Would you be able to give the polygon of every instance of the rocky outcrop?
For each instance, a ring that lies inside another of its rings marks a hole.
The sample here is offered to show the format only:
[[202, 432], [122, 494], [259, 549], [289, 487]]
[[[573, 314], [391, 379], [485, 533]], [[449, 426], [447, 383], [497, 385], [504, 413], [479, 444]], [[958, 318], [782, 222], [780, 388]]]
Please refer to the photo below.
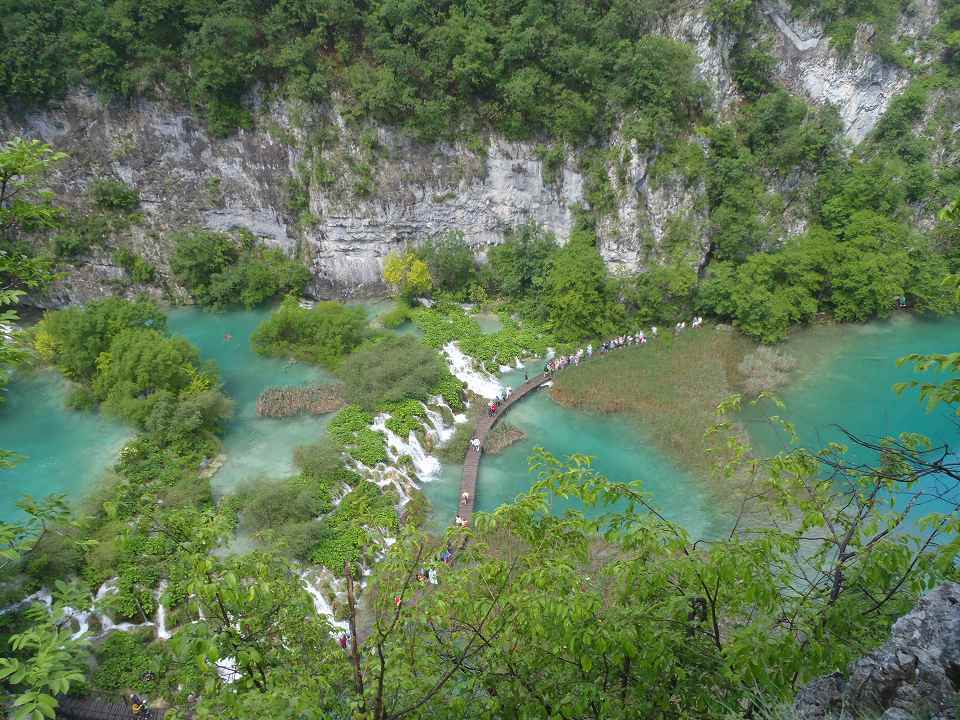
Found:
[[[384, 127], [348, 128], [334, 107], [306, 108], [281, 103], [259, 104], [255, 127], [225, 139], [213, 138], [191, 112], [144, 100], [122, 108], [106, 104], [90, 93], [74, 92], [58, 107], [17, 117], [0, 117], [0, 136], [23, 134], [44, 139], [70, 155], [53, 188], [71, 202], [83, 206], [89, 182], [98, 177], [117, 177], [139, 189], [142, 199], [142, 221], [114, 242], [129, 247], [165, 273], [173, 230], [193, 225], [215, 229], [246, 228], [264, 240], [302, 258], [314, 271], [313, 295], [321, 297], [373, 294], [382, 290], [380, 274], [384, 257], [393, 249], [454, 230], [480, 255], [510, 227], [529, 222], [542, 225], [564, 242], [572, 229], [575, 209], [587, 201], [579, 157], [572, 152], [547, 166], [536, 143], [512, 142], [494, 135], [469, 143], [423, 145]], [[822, 28], [791, 16], [788, 8], [772, 0], [765, 7], [766, 33], [773, 41], [781, 83], [817, 103], [836, 103], [848, 138], [856, 144], [866, 135], [908, 78], [907, 72], [886, 63], [868, 50], [869, 28], [862, 28], [851, 51], [843, 57], [831, 48]], [[684, 220], [688, 229], [681, 250], [691, 264], [700, 265], [708, 246], [703, 182], [668, 177], [650, 181], [652, 158], [615, 135], [608, 140], [610, 185], [615, 195], [613, 211], [599, 222], [599, 248], [614, 271], [638, 271], [664, 259], [663, 241], [673, 220]], [[663, 23], [661, 33], [690, 44], [700, 56], [699, 71], [712, 90], [715, 107], [724, 115], [739, 101], [729, 68], [730, 39], [708, 21], [705, 0], [696, 0]], [[59, 283], [45, 302], [56, 305], [133, 290], [107, 248], [95, 249], [75, 273]], [[919, 0], [914, 15], [903, 20], [902, 37], [923, 38], [935, 20], [935, 0]], [[803, 230], [804, 218], [788, 216], [779, 221], [785, 235]]]
[[852, 664], [846, 678], [838, 674], [818, 679], [803, 689], [797, 696], [794, 709], [798, 720], [852, 720], [863, 717], [885, 720], [956, 720], [960, 704], [960, 584], [946, 583], [923, 596], [913, 610], [899, 619], [893, 626], [891, 640], [881, 648]]

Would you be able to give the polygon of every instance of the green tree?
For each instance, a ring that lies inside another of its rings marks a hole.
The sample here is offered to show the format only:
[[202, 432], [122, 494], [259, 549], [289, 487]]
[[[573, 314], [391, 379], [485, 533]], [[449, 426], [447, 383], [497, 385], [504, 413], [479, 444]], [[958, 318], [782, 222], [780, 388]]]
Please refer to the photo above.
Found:
[[15, 633], [8, 638], [9, 653], [0, 658], [0, 681], [4, 700], [9, 706], [10, 720], [29, 720], [54, 719], [59, 702], [57, 698], [85, 681], [86, 639], [75, 636], [64, 613], [69, 606], [81, 606], [89, 597], [85, 591], [58, 581], [53, 603], [50, 608], [38, 603], [31, 606], [25, 614], [30, 624], [21, 632]]
[[604, 263], [595, 244], [595, 238], [590, 231], [578, 230], [572, 233], [568, 243], [556, 253], [547, 277], [542, 298], [547, 308], [551, 330], [560, 340], [577, 341], [588, 338], [606, 336], [619, 326], [622, 314], [621, 308], [615, 301]]
[[429, 293], [432, 287], [433, 282], [428, 265], [411, 250], [404, 253], [393, 252], [388, 255], [384, 263], [383, 275], [385, 282], [394, 287], [397, 293], [409, 302], [418, 296]]
[[493, 246], [488, 250], [489, 282], [495, 291], [513, 300], [520, 300], [534, 296], [540, 292], [545, 284], [551, 261], [558, 248], [554, 236], [536, 225], [524, 225], [506, 232], [502, 243]]
[[296, 296], [287, 296], [278, 310], [260, 324], [251, 337], [251, 345], [256, 352], [262, 355], [280, 357], [291, 357], [332, 367], [362, 342], [367, 332], [366, 312], [361, 307], [351, 307], [335, 302], [322, 302], [309, 309], [300, 307]]
[[477, 276], [476, 264], [471, 250], [464, 240], [463, 232], [450, 232], [443, 236], [431, 239], [418, 248], [416, 253], [427, 265], [434, 288], [463, 296], [467, 289]]
[[410, 399], [426, 401], [445, 375], [446, 370], [437, 352], [410, 336], [391, 336], [365, 346], [347, 357], [337, 371], [345, 385], [348, 400], [369, 411], [377, 410], [385, 403], [397, 402]]
[[55, 151], [51, 146], [36, 140], [26, 140], [22, 138], [14, 138], [0, 146], [0, 239], [13, 239], [20, 233], [26, 233], [55, 226], [62, 213], [54, 204], [52, 193], [42, 187], [42, 183], [55, 166], [68, 156], [64, 153]]

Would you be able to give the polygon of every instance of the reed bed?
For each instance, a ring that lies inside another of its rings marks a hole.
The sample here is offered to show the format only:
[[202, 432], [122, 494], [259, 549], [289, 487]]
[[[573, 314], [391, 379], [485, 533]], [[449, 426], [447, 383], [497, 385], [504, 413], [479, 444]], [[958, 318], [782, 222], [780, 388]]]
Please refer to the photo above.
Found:
[[753, 346], [750, 341], [729, 330], [707, 326], [677, 335], [664, 335], [644, 345], [618, 349], [580, 365], [557, 373], [551, 397], [562, 404], [593, 412], [627, 414], [634, 417], [655, 445], [681, 467], [700, 476], [710, 475], [715, 461], [707, 450], [709, 445], [703, 434], [716, 423], [716, 406], [721, 400], [738, 391], [740, 383], [738, 367]]
[[527, 437], [525, 433], [518, 427], [502, 419], [490, 432], [487, 436], [484, 451], [490, 454], [497, 454], [517, 442], [521, 441]]
[[291, 417], [304, 414], [319, 415], [325, 414], [338, 410], [346, 404], [344, 397], [344, 387], [339, 384], [331, 384], [305, 387], [273, 387], [265, 390], [257, 397], [256, 412], [259, 417]]

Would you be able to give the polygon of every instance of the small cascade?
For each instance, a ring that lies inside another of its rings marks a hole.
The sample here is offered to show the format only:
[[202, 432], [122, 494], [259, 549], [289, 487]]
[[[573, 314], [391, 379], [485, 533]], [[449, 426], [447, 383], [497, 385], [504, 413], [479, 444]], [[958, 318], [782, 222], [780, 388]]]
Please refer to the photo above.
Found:
[[480, 396], [491, 400], [497, 398], [505, 387], [491, 375], [475, 368], [472, 360], [469, 356], [462, 352], [455, 342], [450, 342], [443, 347], [443, 351], [446, 356], [451, 373], [465, 384], [470, 391]]
[[325, 617], [335, 630], [331, 634], [335, 636], [343, 632], [349, 631], [349, 624], [345, 621], [339, 621], [335, 619], [334, 612], [332, 607], [320, 589], [322, 584], [326, 583], [326, 579], [318, 571], [305, 571], [300, 573], [305, 589], [313, 600], [317, 614]]
[[440, 462], [434, 457], [426, 453], [415, 434], [412, 430], [405, 442], [385, 425], [390, 415], [382, 413], [375, 417], [371, 428], [382, 433], [386, 436], [388, 454], [394, 463], [401, 455], [408, 455], [411, 459], [418, 477], [422, 480], [427, 480], [439, 474], [440, 468]]
[[426, 411], [429, 427], [427, 430], [429, 436], [433, 439], [436, 444], [441, 445], [453, 437], [455, 431], [453, 427], [449, 427], [445, 426], [443, 416], [438, 412], [424, 405]]
[[160, 583], [159, 587], [156, 594], [157, 602], [156, 627], [156, 634], [158, 639], [162, 640], [166, 640], [170, 639], [171, 635], [166, 626], [166, 610], [162, 602], [162, 596], [167, 586], [167, 582], [164, 578]]
[[8, 613], [13, 612], [37, 602], [41, 603], [49, 608], [52, 604], [52, 595], [49, 590], [44, 588], [28, 596], [17, 602], [0, 609], [0, 616]]
[[515, 360], [515, 366], [514, 364], [515, 369], [523, 369], [524, 367], [523, 363], [519, 357], [516, 357]]

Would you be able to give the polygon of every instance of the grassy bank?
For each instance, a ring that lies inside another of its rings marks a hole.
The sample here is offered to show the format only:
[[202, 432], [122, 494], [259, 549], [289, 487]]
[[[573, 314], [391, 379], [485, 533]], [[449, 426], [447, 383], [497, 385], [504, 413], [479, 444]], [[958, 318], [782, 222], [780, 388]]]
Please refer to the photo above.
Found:
[[704, 439], [704, 434], [716, 421], [715, 409], [719, 402], [740, 389], [741, 377], [737, 367], [755, 344], [735, 332], [707, 327], [676, 336], [665, 335], [643, 346], [623, 348], [557, 374], [551, 397], [564, 405], [594, 412], [627, 414], [634, 417], [657, 447], [682, 468], [702, 478], [712, 475], [715, 459], [707, 450], [712, 443]]

